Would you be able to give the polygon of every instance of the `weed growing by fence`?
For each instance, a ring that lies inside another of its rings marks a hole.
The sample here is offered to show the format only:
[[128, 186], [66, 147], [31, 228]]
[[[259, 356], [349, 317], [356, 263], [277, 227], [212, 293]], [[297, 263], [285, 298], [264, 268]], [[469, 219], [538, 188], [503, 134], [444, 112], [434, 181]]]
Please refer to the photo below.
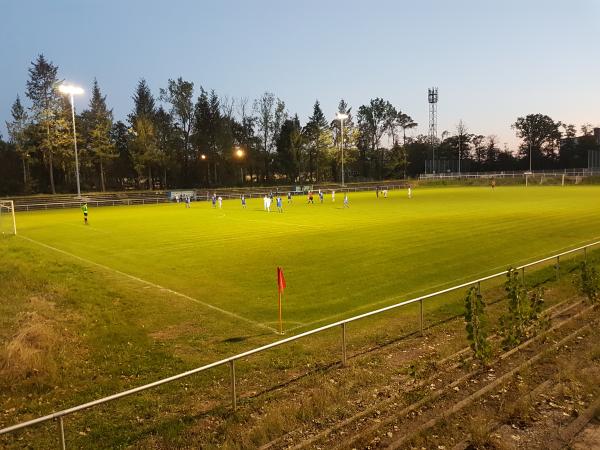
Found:
[[491, 348], [488, 339], [487, 329], [484, 316], [485, 314], [485, 303], [479, 289], [475, 287], [471, 287], [467, 292], [465, 299], [465, 311], [464, 315], [466, 324], [467, 337], [470, 343], [470, 346], [473, 351], [475, 358], [484, 363], [488, 360], [491, 355]]
[[586, 261], [580, 263], [581, 275], [578, 285], [584, 295], [585, 294], [591, 304], [597, 303], [600, 299], [600, 278], [595, 267], [590, 264]]
[[508, 312], [500, 319], [501, 329], [501, 333], [504, 338], [502, 342], [504, 348], [509, 348], [519, 344], [530, 337], [536, 334], [543, 325], [547, 324], [542, 315], [544, 300], [543, 298], [544, 294], [543, 288], [538, 288], [530, 293], [528, 293], [519, 275], [518, 271], [513, 268], [509, 268], [505, 285], [505, 290], [508, 297]]

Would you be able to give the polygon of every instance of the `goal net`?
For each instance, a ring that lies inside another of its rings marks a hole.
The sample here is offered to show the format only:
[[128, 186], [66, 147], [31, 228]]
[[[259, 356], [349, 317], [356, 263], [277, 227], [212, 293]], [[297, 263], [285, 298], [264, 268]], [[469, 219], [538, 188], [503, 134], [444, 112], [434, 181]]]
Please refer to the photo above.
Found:
[[16, 235], [17, 231], [16, 228], [16, 224], [14, 208], [14, 202], [11, 200], [0, 200], [0, 235]]

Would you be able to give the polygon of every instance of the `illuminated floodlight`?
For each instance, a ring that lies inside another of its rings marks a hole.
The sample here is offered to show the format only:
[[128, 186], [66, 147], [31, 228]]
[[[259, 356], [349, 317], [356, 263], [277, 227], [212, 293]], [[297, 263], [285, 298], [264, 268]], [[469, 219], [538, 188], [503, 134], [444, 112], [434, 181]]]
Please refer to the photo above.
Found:
[[71, 95], [80, 95], [84, 93], [84, 91], [82, 87], [66, 84], [61, 84], [58, 89], [61, 93]]

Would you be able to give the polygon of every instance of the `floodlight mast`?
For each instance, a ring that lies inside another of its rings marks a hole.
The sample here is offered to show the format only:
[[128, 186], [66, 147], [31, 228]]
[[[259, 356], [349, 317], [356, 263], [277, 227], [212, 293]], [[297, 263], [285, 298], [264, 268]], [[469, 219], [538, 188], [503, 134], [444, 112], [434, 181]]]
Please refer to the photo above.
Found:
[[435, 146], [437, 138], [437, 113], [438, 91], [438, 87], [428, 88], [429, 117], [429, 136], [432, 148], [432, 173], [435, 173]]
[[81, 198], [80, 181], [79, 171], [78, 152], [76, 134], [75, 116], [74, 95], [80, 95], [84, 93], [84, 91], [81, 87], [65, 84], [61, 84], [58, 88], [60, 92], [64, 94], [69, 95], [71, 104], [72, 114], [73, 137], [74, 141], [75, 161], [76, 174], [77, 198]]
[[342, 187], [345, 186], [344, 179], [344, 120], [348, 118], [348, 114], [342, 113], [337, 113], [337, 119], [340, 120], [341, 124], [341, 183]]

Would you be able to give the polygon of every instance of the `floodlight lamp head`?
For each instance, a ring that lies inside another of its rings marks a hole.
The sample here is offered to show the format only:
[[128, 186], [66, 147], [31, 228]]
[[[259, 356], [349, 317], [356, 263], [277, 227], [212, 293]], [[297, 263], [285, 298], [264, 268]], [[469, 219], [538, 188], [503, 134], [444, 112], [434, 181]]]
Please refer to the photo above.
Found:
[[348, 114], [342, 113], [337, 113], [337, 119], [340, 120], [344, 120], [348, 118]]
[[72, 85], [66, 84], [61, 84], [59, 87], [59, 91], [64, 94], [75, 95], [80, 95], [84, 93], [84, 90], [80, 87]]
[[431, 103], [437, 103], [438, 101], [438, 89], [439, 88], [436, 87], [428, 89], [428, 102]]

